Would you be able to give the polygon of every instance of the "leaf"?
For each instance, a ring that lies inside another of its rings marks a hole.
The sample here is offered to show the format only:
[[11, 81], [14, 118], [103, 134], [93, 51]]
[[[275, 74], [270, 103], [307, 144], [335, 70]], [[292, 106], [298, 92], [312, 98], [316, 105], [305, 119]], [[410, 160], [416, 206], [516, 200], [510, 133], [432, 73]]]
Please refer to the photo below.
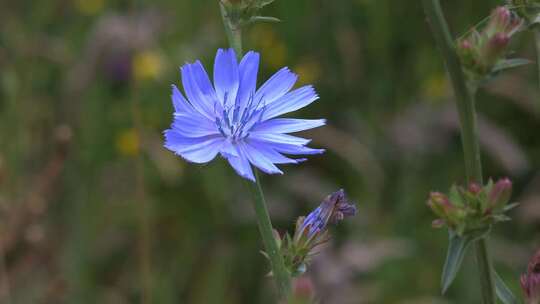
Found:
[[515, 208], [515, 207], [519, 206], [519, 203], [512, 203], [510, 204], [509, 204], [503, 208], [503, 211], [506, 212]]
[[250, 24], [251, 23], [260, 22], [277, 23], [282, 21], [278, 18], [266, 16], [254, 16], [249, 19]]
[[504, 60], [496, 64], [492, 71], [492, 73], [494, 73], [499, 72], [504, 70], [521, 66], [526, 65], [531, 63], [531, 61], [527, 59], [519, 58], [513, 58], [515, 59], [510, 59]]
[[446, 292], [454, 280], [460, 268], [469, 245], [473, 242], [485, 236], [489, 232], [490, 228], [489, 227], [484, 229], [477, 229], [467, 232], [465, 235], [461, 236], [450, 230], [449, 231], [449, 243], [446, 260], [444, 266], [441, 281], [442, 294], [446, 293]]
[[512, 292], [506, 285], [502, 279], [497, 273], [494, 269], [493, 271], [494, 277], [497, 297], [505, 304], [520, 304], [521, 302], [516, 298]]
[[444, 266], [441, 280], [442, 294], [445, 294], [447, 290], [450, 286], [455, 278], [460, 268], [467, 249], [472, 240], [472, 239], [466, 236], [462, 237], [451, 231], [449, 233], [449, 243], [446, 260]]

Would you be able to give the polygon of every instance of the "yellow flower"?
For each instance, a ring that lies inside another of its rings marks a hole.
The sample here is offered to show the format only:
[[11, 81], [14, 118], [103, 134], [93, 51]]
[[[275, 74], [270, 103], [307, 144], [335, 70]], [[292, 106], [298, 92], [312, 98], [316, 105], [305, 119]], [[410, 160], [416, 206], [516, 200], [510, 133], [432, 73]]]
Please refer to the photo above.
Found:
[[272, 27], [265, 24], [259, 24], [254, 27], [251, 33], [251, 40], [256, 47], [260, 49], [265, 61], [271, 68], [276, 69], [281, 67], [285, 65], [287, 54], [287, 50], [285, 45], [282, 40], [280, 40], [276, 33], [272, 28]]
[[119, 153], [125, 156], [136, 156], [139, 152], [140, 144], [140, 140], [138, 135], [135, 129], [128, 129], [120, 133], [116, 138], [116, 148]]
[[302, 61], [297, 65], [292, 70], [299, 75], [299, 84], [309, 84], [316, 83], [320, 76], [321, 70], [319, 65], [316, 60], [311, 59], [307, 59]]
[[425, 80], [424, 85], [424, 93], [427, 98], [431, 100], [440, 99], [445, 97], [448, 91], [448, 84], [445, 75], [441, 74], [435, 74]]
[[135, 79], [139, 80], [143, 80], [156, 79], [160, 75], [163, 70], [163, 62], [160, 54], [156, 51], [143, 51], [135, 55], [132, 62], [134, 74]]
[[75, 0], [75, 8], [81, 13], [85, 15], [93, 15], [97, 13], [103, 9], [104, 5], [104, 0]]

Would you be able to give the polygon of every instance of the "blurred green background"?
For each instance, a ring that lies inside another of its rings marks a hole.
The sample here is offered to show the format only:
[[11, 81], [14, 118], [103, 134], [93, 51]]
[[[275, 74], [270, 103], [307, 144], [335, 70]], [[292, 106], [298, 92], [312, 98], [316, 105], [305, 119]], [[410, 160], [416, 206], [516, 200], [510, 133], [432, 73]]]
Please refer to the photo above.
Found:
[[[179, 65], [199, 58], [211, 71], [215, 50], [226, 45], [217, 1], [205, 0], [114, 1], [98, 0], [2, 1], [0, 12], [0, 303], [275, 303], [273, 284], [265, 275], [267, 269], [246, 185], [221, 158], [205, 166], [187, 164], [162, 147], [162, 133], [171, 122], [170, 84], [179, 82]], [[300, 83], [313, 83], [321, 97], [317, 103], [293, 115], [304, 118], [327, 118], [330, 125], [303, 134], [314, 139], [313, 146], [326, 148], [328, 152], [299, 166], [287, 166], [285, 176], [264, 176], [263, 183], [274, 223], [280, 231], [291, 230], [296, 217], [308, 213], [328, 194], [342, 187], [357, 204], [360, 213], [335, 229], [333, 242], [316, 258], [309, 273], [322, 303], [478, 303], [479, 293], [474, 261], [470, 256], [446, 298], [439, 295], [439, 279], [446, 250], [447, 232], [430, 228], [433, 216], [424, 203], [430, 190], [446, 191], [453, 182], [463, 183], [464, 168], [452, 92], [445, 74], [443, 64], [424, 17], [420, 1], [364, 0], [278, 0], [262, 12], [282, 19], [280, 24], [256, 24], [244, 33], [244, 45], [263, 54], [259, 84], [282, 66], [288, 66], [300, 75]], [[515, 183], [514, 199], [522, 204], [512, 213], [513, 221], [495, 228], [489, 244], [497, 268], [512, 290], [520, 295], [519, 276], [540, 241], [540, 98], [534, 64], [505, 73], [480, 91], [478, 99], [480, 132], [485, 176], [509, 176]], [[442, 1], [453, 31], [457, 35], [484, 18], [500, 1]], [[516, 55], [534, 60], [534, 43], [529, 32], [519, 34], [514, 44]]]

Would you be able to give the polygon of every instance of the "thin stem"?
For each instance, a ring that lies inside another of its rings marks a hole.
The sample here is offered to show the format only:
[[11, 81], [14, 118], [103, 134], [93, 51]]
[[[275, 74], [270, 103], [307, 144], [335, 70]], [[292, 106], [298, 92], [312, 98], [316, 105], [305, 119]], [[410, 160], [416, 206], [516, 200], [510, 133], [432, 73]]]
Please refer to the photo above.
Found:
[[223, 3], [220, 0], [220, 9], [223, 22], [226, 34], [229, 44], [235, 51], [238, 59], [242, 59], [242, 33], [240, 25], [236, 23], [232, 20], [231, 16], [229, 16], [225, 7]]
[[[269, 256], [273, 276], [276, 282], [281, 299], [288, 299], [291, 292], [291, 282], [290, 275], [286, 268], [281, 254], [273, 234], [273, 229], [267, 209], [264, 195], [257, 170], [254, 170], [256, 183], [249, 183], [255, 199], [253, 201], [259, 229], [267, 255]], [[225, 30], [229, 44], [235, 51], [238, 59], [242, 59], [242, 34], [240, 25], [233, 20], [228, 14], [222, 2], [220, 0], [220, 8]]]
[[536, 51], [537, 59], [536, 57], [537, 64], [538, 82], [540, 88], [540, 27], [537, 26], [535, 30], [534, 31], [535, 43], [536, 47]]
[[254, 196], [254, 207], [260, 232], [266, 252], [270, 259], [273, 276], [275, 279], [281, 297], [287, 299], [290, 294], [291, 290], [290, 275], [285, 266], [282, 255], [280, 254], [278, 246], [274, 238], [272, 225], [266, 206], [264, 194], [261, 185], [257, 170], [255, 170], [256, 183], [249, 183]]
[[[473, 182], [482, 183], [482, 171], [477, 129], [476, 122], [476, 113], [474, 96], [476, 91], [476, 87], [468, 85], [458, 56], [456, 52], [454, 43], [442, 11], [439, 0], [423, 0], [425, 11], [436, 41], [444, 58], [456, 97], [456, 104], [459, 115], [461, 130], [461, 136], [464, 154], [465, 164], [465, 169], [468, 183]], [[483, 303], [488, 304], [495, 304], [496, 300], [493, 274], [492, 267], [485, 239], [481, 239], [475, 243], [476, 255], [482, 290]]]

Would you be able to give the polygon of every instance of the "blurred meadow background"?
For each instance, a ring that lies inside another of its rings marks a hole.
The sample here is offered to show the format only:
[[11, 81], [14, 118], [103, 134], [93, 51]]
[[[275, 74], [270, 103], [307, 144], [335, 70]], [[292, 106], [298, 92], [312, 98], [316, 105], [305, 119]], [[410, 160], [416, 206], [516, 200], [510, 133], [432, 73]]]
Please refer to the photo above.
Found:
[[[250, 201], [251, 197], [246, 185], [222, 159], [203, 166], [188, 164], [164, 148], [162, 133], [171, 123], [170, 84], [179, 82], [179, 65], [199, 58], [211, 72], [216, 48], [227, 46], [217, 0], [59, 0], [37, 1], [2, 1], [0, 5], [0, 303], [274, 303], [273, 281], [264, 277], [268, 270]], [[424, 203], [430, 190], [446, 191], [453, 182], [464, 182], [464, 169], [457, 117], [442, 60], [425, 19], [420, 1], [364, 0], [277, 0], [261, 14], [280, 18], [283, 23], [252, 25], [244, 36], [245, 48], [262, 52], [259, 84], [284, 65], [300, 75], [300, 84], [314, 83], [321, 99], [295, 116], [306, 118], [328, 118], [328, 126], [306, 132], [314, 146], [328, 149], [324, 155], [314, 156], [301, 166], [286, 166], [286, 175], [262, 177], [273, 221], [278, 231], [292, 230], [295, 218], [308, 213], [328, 194], [343, 187], [357, 206], [360, 213], [333, 230], [334, 241], [316, 258], [308, 274], [312, 278], [322, 303], [473, 303], [480, 297], [472, 252], [446, 298], [440, 296], [439, 281], [446, 250], [447, 232], [430, 228], [434, 217]], [[514, 220], [497, 226], [489, 243], [497, 269], [514, 292], [520, 294], [519, 277], [540, 242], [540, 96], [534, 63], [506, 73], [482, 89], [478, 97], [480, 137], [486, 177], [509, 176], [514, 182], [513, 200], [522, 203], [511, 215]], [[446, 14], [456, 37], [488, 15], [501, 1], [443, 1]], [[516, 55], [534, 60], [534, 44], [531, 34], [523, 31], [515, 41]]]

